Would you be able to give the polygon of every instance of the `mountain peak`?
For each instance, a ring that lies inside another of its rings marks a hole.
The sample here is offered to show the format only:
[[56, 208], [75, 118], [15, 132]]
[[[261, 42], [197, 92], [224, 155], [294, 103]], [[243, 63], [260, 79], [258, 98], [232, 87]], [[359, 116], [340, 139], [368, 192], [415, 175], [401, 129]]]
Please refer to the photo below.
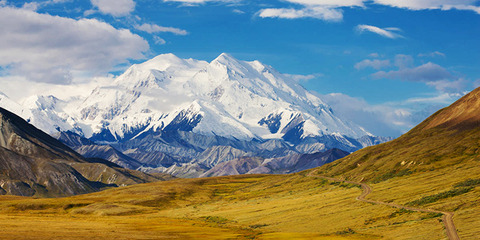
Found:
[[227, 53], [221, 53], [218, 57], [213, 60], [212, 63], [213, 63], [217, 62], [225, 65], [229, 65], [233, 63], [238, 63], [239, 61], [239, 60], [235, 58], [231, 55]]
[[145, 62], [138, 65], [136, 66], [139, 66], [137, 67], [145, 70], [149, 70], [153, 69], [163, 71], [167, 70], [169, 67], [174, 66], [183, 66], [187, 65], [185, 61], [185, 60], [182, 59], [171, 53], [166, 53], [168, 54], [161, 54]]

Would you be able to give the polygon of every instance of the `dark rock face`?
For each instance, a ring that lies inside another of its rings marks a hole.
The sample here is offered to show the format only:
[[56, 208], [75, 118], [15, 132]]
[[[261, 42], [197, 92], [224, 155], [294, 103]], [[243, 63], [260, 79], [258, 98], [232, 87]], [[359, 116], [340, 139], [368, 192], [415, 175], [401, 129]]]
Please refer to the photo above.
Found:
[[166, 126], [164, 130], [165, 132], [174, 131], [190, 131], [198, 125], [202, 119], [203, 115], [193, 112], [188, 109], [189, 110], [184, 110], [179, 113], [170, 124]]
[[281, 121], [282, 117], [281, 114], [273, 114], [273, 113], [266, 117], [262, 118], [258, 123], [260, 124], [260, 126], [266, 125], [271, 133], [273, 134], [277, 133], [281, 125]]
[[[67, 196], [92, 192], [100, 190], [105, 187], [127, 185], [158, 180], [162, 178], [147, 174], [121, 168], [117, 166], [107, 165], [101, 162], [87, 159], [52, 137], [36, 128], [12, 113], [0, 108], [0, 194], [8, 194], [26, 196], [44, 196], [48, 197]], [[66, 138], [73, 143], [78, 144], [88, 143], [88, 140]]]

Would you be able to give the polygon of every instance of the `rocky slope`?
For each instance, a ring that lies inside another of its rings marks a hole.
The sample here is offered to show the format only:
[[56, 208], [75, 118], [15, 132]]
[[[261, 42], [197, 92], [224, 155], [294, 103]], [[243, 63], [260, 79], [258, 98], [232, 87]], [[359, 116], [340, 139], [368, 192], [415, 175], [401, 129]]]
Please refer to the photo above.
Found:
[[202, 177], [222, 176], [244, 174], [282, 174], [293, 173], [320, 166], [334, 161], [335, 160], [342, 158], [348, 155], [350, 153], [337, 149], [329, 149], [331, 150], [310, 154], [292, 154], [284, 157], [274, 158], [246, 157], [237, 158], [233, 160], [221, 163], [217, 165], [201, 175]]
[[99, 190], [109, 186], [118, 186], [160, 180], [160, 177], [104, 164], [100, 160], [87, 159], [53, 138], [7, 110], [0, 108], [0, 193], [27, 196], [64, 196], [87, 193]]

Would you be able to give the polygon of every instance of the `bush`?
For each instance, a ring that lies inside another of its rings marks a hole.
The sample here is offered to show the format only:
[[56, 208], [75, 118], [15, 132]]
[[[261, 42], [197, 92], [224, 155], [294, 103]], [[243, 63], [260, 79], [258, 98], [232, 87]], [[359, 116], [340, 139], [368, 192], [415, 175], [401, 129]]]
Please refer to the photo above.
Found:
[[468, 179], [462, 182], [460, 182], [454, 185], [455, 188], [464, 187], [474, 187], [480, 185], [480, 179]]
[[432, 203], [442, 199], [448, 198], [460, 195], [468, 192], [472, 190], [474, 188], [472, 187], [466, 187], [462, 188], [455, 188], [455, 189], [443, 192], [433, 195], [427, 196], [417, 200], [407, 203], [407, 205], [422, 205]]

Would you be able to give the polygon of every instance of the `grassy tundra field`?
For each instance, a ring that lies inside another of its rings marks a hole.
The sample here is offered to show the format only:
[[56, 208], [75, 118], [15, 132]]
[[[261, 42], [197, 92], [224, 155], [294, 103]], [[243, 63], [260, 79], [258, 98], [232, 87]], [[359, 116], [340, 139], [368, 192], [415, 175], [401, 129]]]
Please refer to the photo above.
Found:
[[[183, 179], [130, 186], [95, 193], [64, 198], [47, 198], [37, 199], [25, 197], [5, 196], [0, 197], [0, 234], [3, 239], [49, 239], [53, 238], [72, 239], [252, 239], [446, 239], [440, 216], [433, 214], [414, 212], [356, 201], [356, 197], [362, 192], [357, 185], [329, 181], [319, 178], [307, 176], [307, 171], [298, 174], [288, 175], [252, 175], [196, 179]], [[478, 204], [474, 204], [480, 195], [479, 189], [475, 188], [466, 194], [444, 199], [425, 205], [440, 209], [462, 207], [455, 217], [462, 239], [473, 239], [478, 232]], [[402, 177], [371, 185], [374, 191], [371, 198], [405, 203], [419, 199], [421, 189], [411, 187], [410, 180], [405, 180], [408, 185], [403, 185]], [[408, 177], [425, 182], [433, 178], [451, 183], [457, 183], [455, 179], [448, 178], [446, 174], [432, 172], [431, 174], [414, 174]], [[441, 191], [445, 190], [440, 188], [431, 191]], [[429, 188], [427, 184], [420, 188]]]

